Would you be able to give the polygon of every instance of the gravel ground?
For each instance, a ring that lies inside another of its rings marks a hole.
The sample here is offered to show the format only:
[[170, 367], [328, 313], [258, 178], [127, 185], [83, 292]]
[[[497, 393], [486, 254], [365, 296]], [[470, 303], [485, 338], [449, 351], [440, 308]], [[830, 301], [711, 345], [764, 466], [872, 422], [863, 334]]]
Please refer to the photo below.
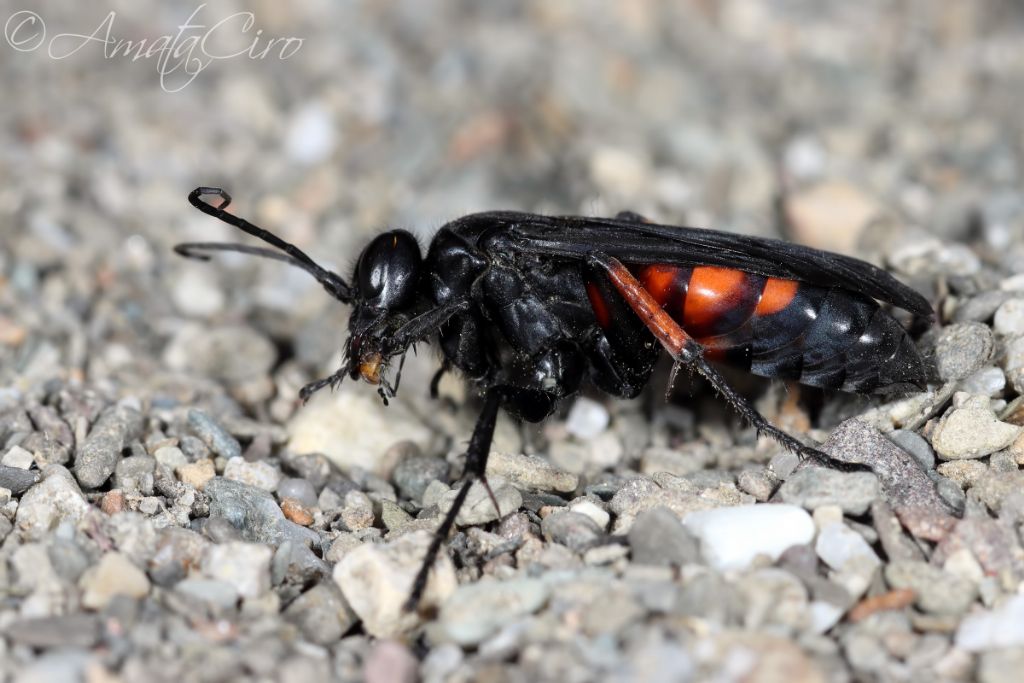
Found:
[[[65, 55], [81, 38], [19, 51], [1, 44], [0, 187], [0, 681], [593, 681], [1017, 681], [1024, 662], [1024, 431], [1024, 100], [1024, 12], [1012, 2], [796, 2], [344, 3], [309, 1], [200, 9], [205, 24], [249, 8], [265, 35], [304, 38], [290, 59], [218, 59], [186, 85], [180, 70], [161, 80], [158, 58], [105, 57], [96, 42]], [[236, 196], [237, 212], [273, 229], [328, 264], [346, 270], [368, 236], [385, 226], [409, 227], [423, 237], [462, 212], [499, 208], [608, 215], [628, 208], [661, 220], [790, 238], [883, 263], [936, 303], [939, 320], [920, 340], [942, 379], [928, 391], [887, 402], [736, 379], [770, 419], [873, 471], [845, 473], [804, 466], [743, 426], [697, 381], [663, 403], [664, 376], [633, 403], [586, 394], [539, 428], [500, 422], [489, 470], [503, 517], [476, 488], [434, 572], [421, 616], [400, 612], [418, 561], [452, 498], [478, 401], [456, 378], [445, 378], [439, 403], [426, 398], [434, 352], [410, 360], [399, 397], [385, 409], [369, 386], [349, 384], [299, 407], [297, 389], [336, 367], [347, 314], [301, 272], [235, 255], [205, 265], [175, 258], [176, 241], [238, 237], [187, 206], [184, 195], [197, 184], [222, 184]], [[113, 2], [112, 35], [137, 40], [173, 34], [195, 7], [180, 3]], [[60, 32], [92, 34], [106, 17], [99, 7], [36, 2], [50, 42]], [[219, 38], [243, 50], [249, 41], [237, 32]], [[19, 9], [0, 0], [2, 21]]]

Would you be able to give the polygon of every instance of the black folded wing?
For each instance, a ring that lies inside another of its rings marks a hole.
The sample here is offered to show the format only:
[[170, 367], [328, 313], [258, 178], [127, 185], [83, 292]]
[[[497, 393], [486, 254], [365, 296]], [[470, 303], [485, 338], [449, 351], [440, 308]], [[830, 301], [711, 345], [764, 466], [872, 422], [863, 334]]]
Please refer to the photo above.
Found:
[[[487, 217], [508, 227], [508, 247], [521, 253], [583, 260], [591, 253], [602, 253], [612, 256], [629, 265], [648, 264], [666, 264], [692, 266], [709, 265], [733, 268], [764, 276], [796, 280], [824, 287], [833, 287], [863, 294], [922, 316], [933, 317], [932, 307], [924, 297], [883, 270], [859, 259], [770, 238], [755, 237], [704, 229], [669, 226], [616, 219], [569, 216], [549, 216], [512, 212], [490, 212]], [[481, 220], [484, 214], [466, 218]]]

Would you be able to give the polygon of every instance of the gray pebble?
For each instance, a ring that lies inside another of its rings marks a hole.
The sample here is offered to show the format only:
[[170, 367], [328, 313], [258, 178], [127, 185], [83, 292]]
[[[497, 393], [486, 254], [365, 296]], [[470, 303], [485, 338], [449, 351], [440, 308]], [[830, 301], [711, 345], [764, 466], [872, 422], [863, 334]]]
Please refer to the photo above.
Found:
[[888, 439], [913, 456], [925, 470], [935, 470], [936, 462], [935, 454], [927, 440], [912, 430], [895, 430], [885, 435]]
[[238, 601], [239, 596], [235, 586], [226, 581], [197, 577], [189, 577], [175, 584], [173, 588], [175, 592], [220, 611], [228, 610], [234, 607]]
[[520, 617], [538, 610], [546, 601], [550, 592], [548, 584], [542, 580], [530, 578], [518, 578], [501, 582], [488, 580], [462, 585], [443, 603], [437, 622], [432, 632], [432, 639], [438, 642], [453, 642], [465, 646], [479, 643], [502, 627]]
[[41, 476], [40, 471], [21, 469], [23, 468], [0, 465], [0, 488], [4, 488], [10, 490], [12, 494], [19, 495], [35, 484], [40, 480]]
[[[547, 460], [534, 455], [498, 451], [491, 454], [487, 466], [487, 475], [504, 477], [517, 487], [529, 490], [569, 493], [575, 490], [580, 482], [578, 476], [554, 466]], [[573, 409], [580, 405], [581, 401], [577, 401]]]
[[684, 526], [677, 515], [667, 508], [659, 507], [640, 512], [629, 531], [627, 537], [632, 553], [632, 558], [635, 563], [646, 565], [663, 565], [680, 566], [701, 561], [698, 541]]
[[887, 501], [899, 513], [908, 507], [927, 512], [937, 518], [947, 515], [949, 511], [929, 477], [912, 456], [884, 437], [876, 428], [861, 420], [850, 419], [837, 426], [821, 449], [838, 459], [847, 462], [867, 464], [878, 477]]
[[424, 492], [431, 481], [438, 480], [444, 482], [448, 476], [449, 468], [448, 463], [439, 458], [424, 456], [412, 456], [401, 460], [394, 469], [391, 479], [401, 495], [406, 498], [416, 501], [420, 501]]
[[223, 543], [242, 539], [241, 531], [230, 521], [224, 517], [213, 515], [208, 518], [202, 528], [204, 534], [211, 540], [216, 543]]
[[47, 555], [53, 568], [62, 579], [70, 583], [76, 582], [90, 565], [90, 558], [78, 543], [72, 540], [55, 537], [47, 549]]
[[29, 538], [41, 536], [49, 532], [64, 520], [79, 522], [91, 508], [69, 471], [60, 465], [48, 465], [43, 471], [44, 479], [24, 492], [16, 512], [15, 523], [18, 529]]
[[977, 370], [961, 382], [960, 389], [968, 393], [992, 397], [1000, 395], [1006, 387], [1006, 376], [1002, 368], [989, 366]]
[[954, 381], [964, 379], [981, 367], [991, 357], [994, 346], [994, 340], [991, 329], [987, 325], [976, 322], [954, 324], [942, 329], [936, 341], [935, 356], [936, 367], [940, 378], [944, 381]]
[[156, 464], [155, 458], [143, 455], [122, 458], [116, 465], [114, 477], [114, 486], [128, 493], [133, 492], [139, 492], [145, 495], [152, 495], [154, 488], [154, 476]]
[[541, 530], [546, 538], [566, 546], [576, 552], [581, 552], [599, 543], [604, 535], [603, 530], [594, 520], [581, 513], [564, 510], [557, 510], [547, 515], [542, 521]]
[[980, 293], [961, 303], [954, 312], [953, 319], [954, 323], [983, 322], [991, 319], [999, 307], [1006, 301], [1015, 295], [1009, 292], [994, 290]]
[[190, 409], [188, 413], [188, 423], [193, 431], [210, 449], [214, 453], [228, 459], [241, 456], [242, 452], [239, 442], [232, 436], [218, 423], [199, 409]]
[[179, 447], [188, 460], [193, 462], [210, 458], [211, 451], [207, 445], [199, 438], [190, 434], [184, 434], [179, 439]]
[[328, 646], [336, 642], [358, 622], [358, 618], [346, 601], [339, 588], [329, 579], [312, 587], [293, 601], [284, 611], [284, 617], [296, 625], [305, 637], [311, 642], [321, 645]]
[[965, 612], [973, 602], [976, 595], [976, 588], [969, 580], [953, 575], [927, 563], [918, 561], [895, 561], [888, 565], [884, 572], [887, 583], [893, 588], [911, 588], [915, 593], [915, 604], [926, 612], [941, 614], [959, 614]]
[[277, 549], [273, 557], [271, 567], [272, 582], [276, 585], [288, 581], [296, 585], [307, 585], [312, 581], [321, 577], [330, 575], [330, 570], [327, 564], [313, 553], [307, 546], [285, 540]]
[[16, 620], [4, 629], [4, 634], [14, 642], [36, 648], [65, 647], [91, 648], [99, 643], [102, 633], [98, 615], [79, 613], [60, 616], [31, 618]]
[[1015, 390], [1019, 394], [1024, 394], [1024, 335], [1020, 335], [1005, 340], [1005, 356], [1003, 362], [1003, 366], [1006, 372], [1006, 376]]
[[119, 404], [104, 411], [93, 426], [83, 444], [79, 447], [75, 461], [75, 474], [82, 487], [90, 489], [99, 487], [113, 474], [122, 451], [129, 443], [140, 437], [143, 426], [143, 416], [139, 411]]
[[809, 466], [801, 469], [790, 476], [779, 488], [778, 497], [783, 502], [799, 505], [810, 510], [827, 505], [838, 505], [846, 514], [861, 515], [865, 513], [873, 501], [880, 497], [881, 491], [877, 476], [870, 472], [845, 472], [819, 467]]
[[743, 491], [754, 497], [757, 501], [762, 502], [767, 501], [775, 490], [778, 480], [768, 470], [762, 469], [745, 469], [738, 474], [737, 479], [737, 486]]
[[309, 481], [299, 478], [284, 478], [279, 483], [277, 489], [277, 494], [279, 499], [292, 498], [308, 508], [316, 507], [318, 503], [318, 497], [315, 489]]
[[283, 513], [271, 494], [261, 489], [221, 477], [216, 477], [207, 482], [204, 492], [210, 499], [210, 517], [223, 517], [239, 530], [245, 540], [276, 546], [286, 540], [308, 545], [319, 542], [319, 535], [286, 519]]

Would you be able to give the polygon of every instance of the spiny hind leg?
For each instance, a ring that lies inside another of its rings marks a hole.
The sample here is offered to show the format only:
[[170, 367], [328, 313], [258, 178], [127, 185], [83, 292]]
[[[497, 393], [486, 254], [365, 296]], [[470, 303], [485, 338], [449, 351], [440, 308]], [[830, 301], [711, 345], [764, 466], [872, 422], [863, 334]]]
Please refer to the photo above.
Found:
[[765, 434], [802, 458], [809, 459], [831, 468], [844, 471], [864, 471], [866, 467], [838, 460], [816, 449], [807, 446], [772, 424], [763, 416], [742, 396], [732, 388], [721, 374], [705, 360], [702, 346], [688, 334], [658, 303], [653, 297], [622, 263], [612, 257], [602, 254], [593, 254], [590, 258], [591, 264], [604, 270], [616, 289], [673, 358], [676, 364], [673, 370], [673, 377], [680, 366], [686, 366], [699, 372], [759, 434]]

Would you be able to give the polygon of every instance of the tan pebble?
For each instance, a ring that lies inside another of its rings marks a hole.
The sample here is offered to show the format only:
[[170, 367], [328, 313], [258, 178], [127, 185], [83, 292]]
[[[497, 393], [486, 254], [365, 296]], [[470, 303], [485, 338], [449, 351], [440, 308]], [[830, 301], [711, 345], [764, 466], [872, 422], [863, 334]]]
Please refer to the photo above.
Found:
[[119, 489], [114, 489], [104, 494], [100, 506], [102, 511], [108, 515], [113, 515], [122, 511], [125, 509], [125, 497], [123, 492]]
[[312, 513], [304, 506], [296, 500], [292, 498], [284, 498], [281, 503], [281, 508], [286, 518], [297, 524], [304, 526], [310, 526], [314, 520]]
[[209, 459], [204, 459], [178, 467], [176, 471], [179, 480], [194, 487], [199, 490], [203, 489], [206, 483], [216, 475], [215, 465], [213, 461]]

